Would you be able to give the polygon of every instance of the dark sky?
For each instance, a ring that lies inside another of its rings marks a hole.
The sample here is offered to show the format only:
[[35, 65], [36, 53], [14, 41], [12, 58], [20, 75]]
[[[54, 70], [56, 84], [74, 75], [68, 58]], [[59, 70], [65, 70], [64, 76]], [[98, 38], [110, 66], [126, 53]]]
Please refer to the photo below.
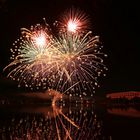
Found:
[[114, 91], [139, 90], [140, 90], [140, 50], [138, 29], [139, 11], [137, 3], [131, 2], [123, 3], [118, 1], [110, 0], [49, 0], [4, 0], [0, 0], [0, 54], [0, 89], [3, 86], [7, 87], [10, 83], [5, 80], [2, 70], [9, 62], [10, 53], [9, 50], [11, 47], [14, 40], [16, 40], [20, 33], [20, 28], [23, 27], [29, 28], [31, 24], [32, 25], [43, 22], [42, 18], [46, 17], [48, 23], [51, 24], [57, 19], [58, 19], [63, 12], [67, 9], [73, 7], [81, 9], [89, 15], [91, 20], [92, 26], [92, 30], [95, 34], [100, 35], [102, 42], [104, 46], [104, 52], [109, 55], [105, 62], [109, 70], [106, 77], [101, 79], [100, 80], [101, 87], [100, 90], [106, 92], [106, 93]]

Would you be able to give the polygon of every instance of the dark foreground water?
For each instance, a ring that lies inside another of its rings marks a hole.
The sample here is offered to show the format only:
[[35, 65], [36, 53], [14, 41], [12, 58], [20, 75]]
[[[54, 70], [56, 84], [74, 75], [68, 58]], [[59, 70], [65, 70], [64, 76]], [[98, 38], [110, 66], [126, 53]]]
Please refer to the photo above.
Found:
[[8, 105], [7, 106], [3, 105], [0, 106], [0, 140], [140, 140], [140, 111], [137, 107], [133, 107], [129, 106], [128, 108], [120, 107], [113, 107], [99, 106], [94, 104], [86, 103], [80, 103], [76, 104], [75, 103], [71, 104], [52, 105], [18, 105], [14, 106]]

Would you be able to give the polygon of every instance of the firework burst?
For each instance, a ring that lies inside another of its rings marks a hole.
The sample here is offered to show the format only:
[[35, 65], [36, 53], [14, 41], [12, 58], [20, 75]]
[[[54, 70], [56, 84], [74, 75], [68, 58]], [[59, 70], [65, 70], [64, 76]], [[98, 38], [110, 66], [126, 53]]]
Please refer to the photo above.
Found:
[[[57, 64], [57, 73], [55, 79], [57, 79], [54, 84], [55, 84], [54, 88], [55, 88], [60, 91], [60, 92], [65, 93], [71, 96], [78, 96], [83, 97], [81, 96], [86, 96], [88, 91], [92, 96], [92, 94], [96, 86], [100, 86], [98, 84], [97, 77], [101, 75], [103, 73], [103, 69], [107, 69], [106, 68], [103, 63], [103, 59], [99, 56], [107, 56], [100, 52], [102, 47], [101, 45], [100, 47], [99, 37], [97, 36], [91, 37], [91, 32], [87, 32], [84, 36], [80, 36], [67, 34], [62, 34], [57, 41], [57, 47], [58, 51], [57, 55], [58, 58], [56, 62]], [[81, 94], [79, 96], [79, 91]]]
[[32, 26], [30, 30], [23, 28], [21, 30], [21, 37], [13, 44], [15, 49], [11, 49], [12, 55], [12, 62], [4, 69], [10, 69], [8, 76], [14, 80], [19, 81], [19, 86], [24, 85], [32, 89], [35, 87], [37, 89], [42, 89], [51, 88], [61, 92], [62, 93], [67, 94], [71, 96], [78, 96], [82, 97], [87, 95], [87, 93], [93, 95], [93, 92], [96, 86], [98, 86], [97, 77], [101, 75], [106, 68], [103, 63], [102, 55], [107, 56], [100, 52], [102, 47], [99, 41], [99, 36], [92, 36], [92, 31], [86, 31], [87, 23], [85, 16], [78, 12], [77, 13], [70, 11], [67, 18], [65, 15], [63, 19], [64, 26], [62, 26], [60, 31], [58, 37], [53, 36], [50, 30], [50, 28], [46, 23], [45, 28], [39, 24]]
[[79, 35], [82, 35], [82, 33], [87, 31], [89, 28], [90, 23], [87, 15], [83, 12], [78, 9], [76, 9], [72, 8], [72, 9], [66, 11], [62, 16], [58, 22], [57, 20], [58, 24], [59, 28], [60, 26], [59, 30], [60, 28], [60, 32], [65, 33], [67, 32], [68, 33], [74, 34], [75, 33]]
[[26, 87], [30, 87], [32, 89], [33, 85], [37, 87], [37, 89], [42, 86], [43, 83], [44, 87], [46, 83], [44, 82], [46, 79], [47, 78], [43, 77], [43, 69], [47, 67], [49, 62], [50, 62], [51, 51], [53, 42], [53, 39], [50, 34], [49, 36], [49, 31], [46, 25], [46, 28], [44, 28], [39, 24], [34, 27], [33, 28], [32, 26], [30, 30], [23, 28], [21, 30], [21, 37], [16, 41], [13, 43], [14, 47], [14, 49], [11, 49], [12, 55], [11, 60], [12, 58], [12, 62], [4, 69], [10, 68], [11, 71], [10, 72], [8, 75], [8, 77], [13, 78], [11, 79], [19, 81], [19, 86], [24, 83]]

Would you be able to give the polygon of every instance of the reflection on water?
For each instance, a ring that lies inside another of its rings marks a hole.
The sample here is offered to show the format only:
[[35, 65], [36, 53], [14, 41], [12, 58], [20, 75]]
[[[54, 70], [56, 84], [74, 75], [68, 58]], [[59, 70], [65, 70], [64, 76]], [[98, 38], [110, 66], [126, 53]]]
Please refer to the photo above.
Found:
[[133, 107], [129, 107], [127, 108], [115, 108], [107, 109], [108, 113], [115, 115], [117, 115], [129, 117], [138, 117], [139, 119], [140, 115], [140, 110], [137, 109]]
[[[35, 107], [35, 106], [23, 108], [15, 112], [8, 113], [4, 112], [0, 119], [0, 140], [100, 140], [105, 139], [102, 132], [102, 128], [103, 124], [101, 120], [99, 120], [93, 105], [88, 106], [88, 104], [83, 105], [83, 104], [76, 105], [70, 104], [66, 106], [62, 104], [62, 105], [55, 103], [57, 102], [52, 102], [52, 105], [47, 107]], [[57, 100], [56, 98], [55, 101]]]
[[106, 105], [108, 104], [99, 104], [92, 102], [86, 100], [81, 102], [81, 100], [75, 102], [75, 100], [70, 103], [66, 99], [62, 102], [60, 101], [61, 97], [59, 93], [53, 96], [53, 101], [48, 104], [44, 104], [44, 102], [40, 104], [40, 99], [38, 104], [34, 101], [34, 105], [32, 101], [31, 104], [26, 104], [30, 101], [18, 105], [10, 104], [11, 102], [7, 104], [0, 104], [0, 140], [127, 140], [135, 140], [140, 139], [139, 133], [140, 123], [140, 110], [139, 106], [134, 104], [130, 106], [122, 104], [117, 105], [112, 104]]

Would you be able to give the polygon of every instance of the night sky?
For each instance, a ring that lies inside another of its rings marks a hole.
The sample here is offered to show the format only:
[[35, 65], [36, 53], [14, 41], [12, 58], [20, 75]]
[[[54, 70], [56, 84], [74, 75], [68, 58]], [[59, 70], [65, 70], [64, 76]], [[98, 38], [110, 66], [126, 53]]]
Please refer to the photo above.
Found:
[[107, 77], [100, 78], [100, 82], [101, 88], [98, 90], [101, 92], [108, 93], [116, 91], [130, 91], [128, 90], [136, 91], [140, 91], [140, 50], [138, 29], [139, 25], [138, 26], [139, 14], [139, 10], [136, 3], [132, 2], [123, 3], [118, 1], [114, 2], [114, 0], [49, 0], [0, 0], [0, 90], [1, 92], [8, 88], [15, 88], [15, 85], [13, 85], [13, 82], [6, 80], [5, 75], [1, 70], [9, 63], [10, 53], [10, 48], [12, 47], [12, 43], [19, 37], [20, 33], [20, 28], [24, 27], [29, 29], [31, 25], [35, 25], [37, 23], [43, 23], [44, 16], [48, 22], [51, 26], [55, 20], [59, 19], [61, 14], [66, 10], [72, 7], [78, 8], [85, 12], [90, 17], [91, 23], [91, 29], [95, 35], [99, 35], [104, 47], [103, 51], [109, 56], [105, 59], [105, 63], [109, 70], [107, 72]]

